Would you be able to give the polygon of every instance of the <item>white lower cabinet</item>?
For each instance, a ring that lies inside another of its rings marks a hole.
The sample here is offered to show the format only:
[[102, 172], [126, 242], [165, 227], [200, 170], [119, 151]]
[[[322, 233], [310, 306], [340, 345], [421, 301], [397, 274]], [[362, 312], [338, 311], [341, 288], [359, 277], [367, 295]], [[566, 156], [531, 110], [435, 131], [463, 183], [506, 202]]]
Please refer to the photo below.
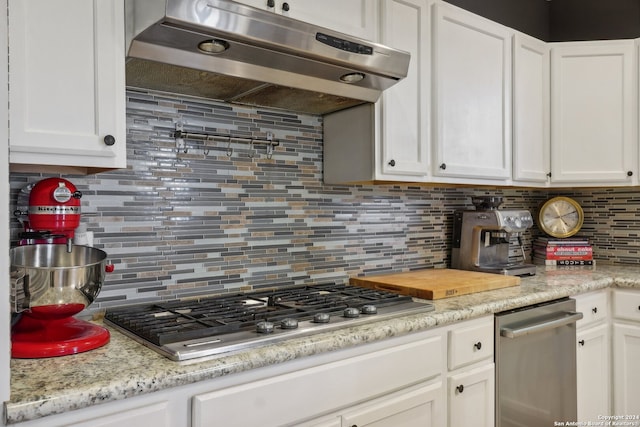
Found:
[[627, 290], [615, 290], [613, 296], [613, 314], [614, 318], [613, 329], [613, 397], [614, 405], [613, 410], [615, 414], [640, 416], [640, 296], [640, 292]]
[[609, 327], [607, 323], [582, 330], [577, 333], [577, 365], [578, 421], [584, 422], [593, 421], [598, 421], [598, 416], [610, 413], [610, 360], [609, 354], [610, 348]]
[[631, 325], [614, 323], [613, 331], [614, 341], [614, 412], [617, 414], [625, 414], [640, 415], [640, 363], [640, 325]]
[[444, 399], [442, 382], [438, 381], [430, 384], [422, 384], [363, 404], [339, 414], [335, 414], [308, 422], [295, 425], [299, 427], [384, 427], [388, 426], [401, 427], [438, 427], [444, 424]]
[[[417, 335], [415, 341], [374, 352], [296, 371], [261, 380], [197, 395], [192, 400], [192, 427], [208, 427], [216, 420], [224, 420], [225, 427], [276, 426], [297, 426], [329, 413], [329, 419], [316, 420], [321, 425], [333, 425], [332, 412], [337, 417], [366, 420], [365, 425], [376, 425], [377, 418], [388, 416], [383, 407], [400, 420], [409, 415], [427, 418], [432, 407], [423, 392], [408, 388], [439, 376], [443, 362], [443, 338], [440, 332], [436, 332], [431, 336]], [[404, 391], [402, 395], [392, 394], [400, 390]], [[367, 406], [357, 406], [365, 402]], [[417, 424], [397, 424], [408, 426]], [[438, 403], [434, 402], [436, 412]]]
[[448, 411], [449, 427], [467, 426], [486, 427], [494, 426], [495, 376], [493, 363], [488, 363], [483, 366], [448, 376]]
[[448, 427], [464, 426], [493, 427], [495, 416], [495, 373], [493, 360], [494, 340], [494, 320], [492, 315], [483, 318], [465, 322], [451, 326], [448, 332], [448, 367], [449, 371], [447, 381]]
[[318, 427], [387, 426], [401, 427], [424, 426], [494, 426], [494, 412], [493, 315], [415, 334], [413, 341], [378, 351], [269, 378], [196, 395], [192, 400], [192, 426], [199, 427], [210, 426], [213, 420], [225, 420], [225, 427], [276, 426]]
[[577, 386], [577, 422], [599, 421], [598, 416], [610, 414], [611, 388], [611, 368], [610, 355], [611, 347], [609, 319], [608, 289], [576, 296], [576, 311], [583, 313], [583, 318], [577, 322], [576, 344]]

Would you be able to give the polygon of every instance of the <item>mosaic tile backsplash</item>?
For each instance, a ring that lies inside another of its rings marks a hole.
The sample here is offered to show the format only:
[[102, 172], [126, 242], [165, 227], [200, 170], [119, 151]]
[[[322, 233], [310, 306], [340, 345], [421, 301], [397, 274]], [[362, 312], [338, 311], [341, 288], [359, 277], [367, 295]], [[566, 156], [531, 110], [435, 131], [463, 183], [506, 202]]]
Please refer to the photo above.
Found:
[[[91, 310], [142, 302], [274, 286], [348, 280], [348, 276], [449, 266], [453, 211], [471, 207], [471, 195], [503, 195], [505, 208], [535, 210], [550, 192], [537, 190], [375, 185], [346, 186], [323, 185], [322, 176], [322, 118], [235, 106], [198, 99], [130, 89], [127, 93], [127, 169], [86, 176], [64, 175], [82, 191], [82, 221], [94, 235], [94, 246], [105, 250], [115, 265]], [[640, 264], [640, 219], [636, 217], [640, 206], [640, 196], [635, 189], [601, 189], [568, 193], [583, 203], [587, 216], [582, 234], [592, 239], [597, 262]], [[269, 131], [280, 142], [269, 159], [264, 145], [222, 140], [208, 142], [185, 140], [186, 147], [177, 149], [173, 135], [177, 122], [187, 131], [227, 134], [264, 139]], [[19, 190], [49, 175], [12, 173], [10, 179], [14, 210]], [[11, 222], [12, 241], [16, 241], [21, 224], [16, 219]], [[534, 228], [524, 235], [525, 249], [538, 231]]]

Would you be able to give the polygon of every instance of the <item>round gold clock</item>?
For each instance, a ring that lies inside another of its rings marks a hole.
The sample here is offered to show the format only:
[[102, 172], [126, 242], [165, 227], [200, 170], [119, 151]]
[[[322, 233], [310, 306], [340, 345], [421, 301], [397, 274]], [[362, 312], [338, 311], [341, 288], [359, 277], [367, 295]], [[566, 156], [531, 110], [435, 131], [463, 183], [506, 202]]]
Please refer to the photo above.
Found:
[[538, 222], [541, 230], [552, 237], [561, 238], [569, 237], [574, 235], [581, 229], [584, 219], [584, 213], [582, 207], [574, 200], [568, 197], [558, 196], [548, 200], [541, 206], [538, 216]]

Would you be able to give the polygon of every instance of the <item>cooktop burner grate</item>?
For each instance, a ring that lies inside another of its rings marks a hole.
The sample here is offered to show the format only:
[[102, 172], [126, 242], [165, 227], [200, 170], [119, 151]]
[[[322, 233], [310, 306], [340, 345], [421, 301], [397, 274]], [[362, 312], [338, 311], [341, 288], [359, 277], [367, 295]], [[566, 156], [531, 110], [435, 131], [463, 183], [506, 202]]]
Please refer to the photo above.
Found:
[[157, 345], [163, 345], [188, 340], [215, 336], [245, 330], [255, 330], [257, 322], [265, 321], [276, 323], [288, 318], [303, 320], [312, 319], [315, 314], [324, 312], [329, 313], [341, 312], [348, 307], [360, 308], [367, 304], [374, 304], [378, 307], [412, 301], [411, 297], [398, 295], [388, 292], [337, 284], [323, 284], [247, 293], [203, 298], [195, 300], [185, 300], [125, 307], [108, 310], [105, 316], [106, 320], [141, 337]]

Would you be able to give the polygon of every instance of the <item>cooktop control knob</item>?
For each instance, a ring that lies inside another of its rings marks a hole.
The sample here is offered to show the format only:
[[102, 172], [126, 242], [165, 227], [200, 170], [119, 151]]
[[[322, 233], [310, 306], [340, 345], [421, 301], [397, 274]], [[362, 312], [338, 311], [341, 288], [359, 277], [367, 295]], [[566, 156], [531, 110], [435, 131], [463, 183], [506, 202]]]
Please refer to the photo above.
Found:
[[256, 329], [258, 333], [267, 334], [272, 333], [274, 330], [274, 324], [271, 322], [265, 321], [261, 321], [256, 324]]
[[377, 308], [375, 305], [371, 304], [367, 304], [363, 306], [362, 306], [360, 310], [361, 313], [363, 314], [370, 315], [377, 314]]
[[298, 328], [298, 322], [296, 319], [292, 318], [286, 318], [282, 320], [280, 325], [282, 329], [294, 329]]
[[330, 313], [321, 312], [320, 313], [316, 313], [313, 318], [313, 322], [316, 323], [329, 323], [330, 319]]
[[345, 309], [344, 308], [343, 315], [344, 317], [349, 318], [358, 318], [360, 315], [360, 310], [357, 308], [353, 307], [349, 307]]

